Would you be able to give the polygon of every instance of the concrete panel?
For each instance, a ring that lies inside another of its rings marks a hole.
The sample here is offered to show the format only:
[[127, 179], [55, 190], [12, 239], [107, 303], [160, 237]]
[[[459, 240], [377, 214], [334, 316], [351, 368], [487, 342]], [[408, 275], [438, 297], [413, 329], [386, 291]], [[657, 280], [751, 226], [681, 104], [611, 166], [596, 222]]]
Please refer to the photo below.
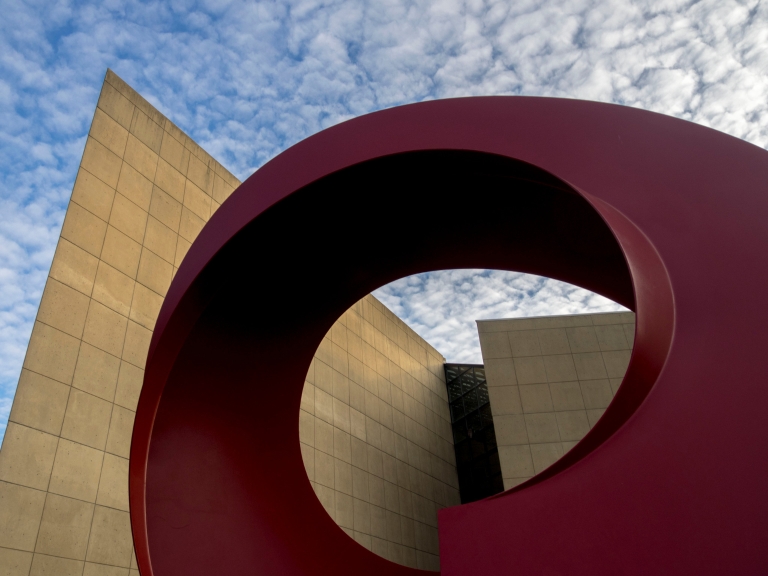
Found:
[[[314, 443], [314, 459], [305, 458], [305, 467], [326, 510], [357, 542], [394, 562], [416, 567], [421, 553], [423, 566], [433, 570], [439, 566], [436, 532], [437, 512], [442, 507], [459, 503], [442, 356], [374, 298], [369, 295], [347, 311], [333, 326], [320, 345], [307, 375], [299, 423], [304, 452]], [[505, 354], [509, 347], [498, 347], [497, 354]], [[442, 430], [451, 441], [444, 440], [437, 430]]]
[[[634, 338], [634, 313], [604, 313], [584, 315], [478, 321], [478, 329], [484, 361], [505, 489], [511, 488], [547, 468], [575, 445], [597, 422], [613, 398], [627, 369]], [[508, 341], [510, 345], [509, 359], [503, 344]]]
[[[156, 316], [172, 277], [192, 241], [210, 215], [214, 188], [221, 203], [240, 182], [109, 70], [101, 92], [48, 281], [28, 349], [0, 458], [0, 574], [105, 576], [137, 574], [128, 520], [127, 479], [129, 445], [134, 413], [143, 380], [143, 369]], [[182, 226], [182, 210], [188, 162], [193, 153], [200, 157], [195, 164], [195, 185], [204, 195], [195, 199], [195, 212]], [[186, 239], [177, 249], [179, 229], [183, 228]]]

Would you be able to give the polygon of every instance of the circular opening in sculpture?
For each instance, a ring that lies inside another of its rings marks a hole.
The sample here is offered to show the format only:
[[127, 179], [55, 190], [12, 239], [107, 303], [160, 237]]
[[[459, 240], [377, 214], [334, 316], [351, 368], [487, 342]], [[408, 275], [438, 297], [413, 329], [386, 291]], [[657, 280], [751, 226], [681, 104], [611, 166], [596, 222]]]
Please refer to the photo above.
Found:
[[[524, 274], [485, 270], [450, 270], [405, 277], [359, 300], [334, 322], [313, 357], [302, 393], [299, 427], [302, 457], [308, 478], [323, 508], [346, 534], [368, 550], [391, 561], [414, 568], [439, 570], [438, 510], [485, 498], [521, 483], [553, 464], [576, 444], [602, 416], [624, 376], [634, 334], [634, 314], [599, 295], [562, 282]], [[522, 369], [535, 362], [540, 369], [527, 380], [516, 378], [515, 361]]]

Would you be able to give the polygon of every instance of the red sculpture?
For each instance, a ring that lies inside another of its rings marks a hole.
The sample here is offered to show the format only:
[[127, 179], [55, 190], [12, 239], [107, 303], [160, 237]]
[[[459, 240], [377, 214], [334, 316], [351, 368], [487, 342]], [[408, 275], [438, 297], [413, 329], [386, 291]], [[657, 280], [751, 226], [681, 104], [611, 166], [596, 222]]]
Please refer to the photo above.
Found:
[[131, 447], [130, 500], [137, 559], [143, 576], [279, 574], [392, 575], [414, 573], [364, 550], [338, 528], [316, 499], [301, 463], [297, 422], [302, 387], [309, 362], [326, 331], [351, 304], [374, 289], [397, 278], [430, 270], [468, 267], [516, 270], [558, 278], [601, 293], [637, 311], [637, 336], [628, 372], [614, 401], [590, 434], [560, 461], [525, 484], [490, 499], [441, 511], [439, 521], [442, 571], [446, 574], [756, 574], [768, 572], [768, 457], [768, 365], [764, 360], [768, 329], [768, 152], [702, 126], [631, 108], [571, 100], [507, 97], [434, 101], [373, 113], [328, 129], [287, 150], [253, 174], [214, 215], [191, 248], [168, 292], [153, 336]]

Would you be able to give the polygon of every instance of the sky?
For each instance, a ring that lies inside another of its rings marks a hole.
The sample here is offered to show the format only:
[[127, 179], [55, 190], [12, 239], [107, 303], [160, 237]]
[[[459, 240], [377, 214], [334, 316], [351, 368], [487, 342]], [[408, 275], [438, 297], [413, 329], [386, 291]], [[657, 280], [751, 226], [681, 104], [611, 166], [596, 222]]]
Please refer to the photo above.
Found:
[[545, 277], [497, 270], [449, 270], [405, 277], [375, 291], [374, 295], [440, 352], [448, 362], [483, 364], [475, 320], [584, 313], [626, 311], [624, 307], [590, 291]]
[[[757, 0], [539, 0], [492, 1], [352, 0], [262, 2], [231, 0], [154, 2], [0, 0], [0, 359], [0, 436], [4, 429], [27, 344], [106, 68], [110, 67], [242, 180], [287, 147], [322, 129], [364, 113], [422, 100], [477, 95], [533, 95], [588, 99], [648, 109], [709, 126], [762, 147], [768, 146], [768, 3]], [[511, 273], [484, 271], [447, 271], [401, 280], [376, 292], [379, 298], [453, 361], [479, 361], [474, 319], [612, 310], [619, 306], [583, 290], [546, 279]]]

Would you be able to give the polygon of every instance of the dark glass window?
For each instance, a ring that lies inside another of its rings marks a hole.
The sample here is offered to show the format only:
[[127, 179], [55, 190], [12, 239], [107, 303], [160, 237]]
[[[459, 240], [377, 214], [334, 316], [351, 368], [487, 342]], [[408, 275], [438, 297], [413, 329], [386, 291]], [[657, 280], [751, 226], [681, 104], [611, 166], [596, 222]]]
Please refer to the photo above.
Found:
[[445, 370], [454, 438], [457, 467], [460, 489], [461, 503], [467, 503], [481, 499], [503, 491], [503, 484], [484, 368], [482, 365], [445, 364]]

